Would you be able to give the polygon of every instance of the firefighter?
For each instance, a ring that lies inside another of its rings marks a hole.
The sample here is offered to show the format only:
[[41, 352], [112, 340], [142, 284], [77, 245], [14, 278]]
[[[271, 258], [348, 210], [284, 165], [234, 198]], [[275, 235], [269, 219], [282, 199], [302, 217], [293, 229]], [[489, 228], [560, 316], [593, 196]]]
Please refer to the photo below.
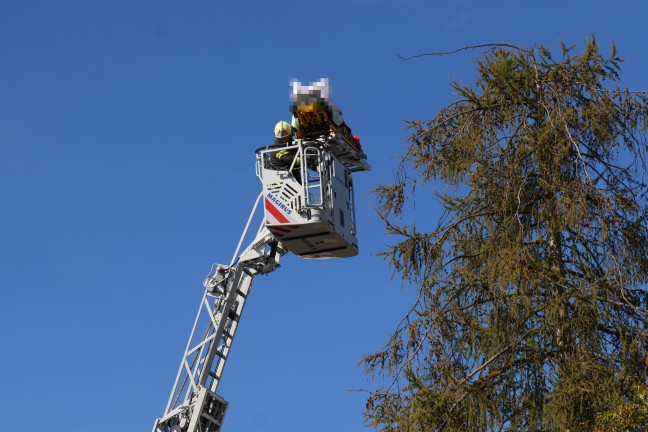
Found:
[[[297, 153], [297, 148], [291, 149], [282, 149], [273, 154], [269, 161], [269, 165], [272, 169], [279, 170], [289, 170]], [[293, 128], [287, 121], [280, 121], [275, 126], [274, 133], [276, 138], [272, 147], [288, 147], [292, 145], [293, 133]], [[300, 184], [301, 182], [300, 162], [299, 159], [295, 162], [292, 172], [293, 175]]]

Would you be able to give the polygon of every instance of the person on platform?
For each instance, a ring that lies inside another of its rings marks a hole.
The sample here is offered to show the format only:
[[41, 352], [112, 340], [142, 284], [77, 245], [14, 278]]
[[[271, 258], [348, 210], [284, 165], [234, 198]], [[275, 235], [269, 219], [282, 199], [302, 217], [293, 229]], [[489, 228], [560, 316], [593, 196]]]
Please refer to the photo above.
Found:
[[[278, 170], [289, 170], [297, 153], [297, 148], [287, 148], [293, 145], [293, 133], [294, 131], [291, 125], [285, 121], [280, 121], [274, 127], [275, 140], [271, 148], [283, 148], [276, 152], [271, 154], [268, 164], [271, 169]], [[301, 184], [301, 175], [300, 162], [299, 158], [295, 163], [291, 172], [297, 181]]]

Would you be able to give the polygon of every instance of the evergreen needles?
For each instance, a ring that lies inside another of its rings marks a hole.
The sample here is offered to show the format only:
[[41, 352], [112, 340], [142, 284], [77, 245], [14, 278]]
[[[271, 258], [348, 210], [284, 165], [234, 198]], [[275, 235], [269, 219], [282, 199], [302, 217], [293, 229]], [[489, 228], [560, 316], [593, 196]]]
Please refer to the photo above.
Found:
[[[648, 291], [648, 210], [645, 160], [648, 107], [646, 94], [619, 87], [620, 60], [613, 46], [610, 56], [603, 56], [593, 38], [579, 56], [563, 45], [559, 60], [544, 46], [524, 49], [493, 45], [477, 62], [478, 78], [473, 86], [453, 84], [459, 99], [441, 109], [432, 121], [410, 121], [411, 139], [394, 184], [378, 186], [379, 213], [398, 242], [383, 254], [395, 271], [419, 291], [420, 297], [383, 349], [362, 359], [367, 374], [387, 376], [386, 385], [373, 391], [368, 399], [366, 418], [375, 428], [386, 431], [611, 430], [640, 430], [648, 425], [647, 379], [648, 375]], [[444, 184], [457, 192], [438, 195], [446, 212], [436, 229], [425, 233], [401, 223], [425, 183]]]

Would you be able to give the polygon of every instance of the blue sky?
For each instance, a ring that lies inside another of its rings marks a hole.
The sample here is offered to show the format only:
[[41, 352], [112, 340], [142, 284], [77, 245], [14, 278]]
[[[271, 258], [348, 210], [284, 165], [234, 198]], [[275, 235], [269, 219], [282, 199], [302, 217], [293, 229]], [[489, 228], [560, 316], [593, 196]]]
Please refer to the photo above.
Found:
[[[645, 89], [648, 6], [642, 0], [625, 2], [356, 0], [321, 2], [118, 0], [25, 0], [0, 2], [0, 342], [0, 414], [3, 430], [94, 431], [147, 431], [163, 412], [202, 292], [201, 282], [212, 262], [229, 262], [261, 184], [254, 175], [254, 149], [271, 142], [274, 123], [289, 116], [289, 79], [330, 78], [334, 101], [343, 108], [347, 122], [360, 137], [374, 170], [355, 175], [360, 256], [344, 260], [311, 262], [287, 255], [276, 273], [256, 279], [218, 392], [231, 403], [223, 431], [365, 431], [362, 421], [365, 395], [348, 390], [370, 386], [356, 365], [362, 356], [381, 347], [406, 310], [411, 296], [376, 254], [391, 242], [372, 208], [371, 190], [380, 182], [390, 182], [406, 140], [405, 119], [427, 119], [452, 98], [450, 80], [472, 81], [476, 52], [404, 62], [395, 57], [490, 42], [559, 47], [559, 40], [582, 45], [584, 38], [594, 33], [606, 53], [613, 40], [625, 61], [622, 78], [629, 87]], [[415, 219], [424, 225], [440, 215], [434, 206], [418, 207]]]

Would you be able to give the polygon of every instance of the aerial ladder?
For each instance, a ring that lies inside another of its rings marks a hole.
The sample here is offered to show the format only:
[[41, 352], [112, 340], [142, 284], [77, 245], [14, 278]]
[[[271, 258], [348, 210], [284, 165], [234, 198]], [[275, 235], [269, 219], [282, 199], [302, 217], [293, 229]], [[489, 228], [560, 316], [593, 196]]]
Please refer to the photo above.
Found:
[[[250, 294], [252, 282], [255, 276], [271, 273], [279, 267], [280, 257], [289, 252], [306, 259], [345, 258], [358, 254], [352, 172], [371, 170], [358, 138], [353, 136], [341, 117], [341, 112], [329, 102], [328, 83], [325, 79], [309, 86], [293, 83], [293, 123], [297, 125], [297, 138], [286, 146], [261, 148], [256, 150], [256, 174], [264, 188], [257, 198], [230, 264], [214, 264], [203, 283], [205, 288], [186, 348], [163, 416], [155, 420], [153, 432], [220, 432], [228, 404], [217, 392], [246, 301]], [[250, 244], [240, 251], [260, 203], [263, 208], [263, 220]], [[280, 150], [292, 152], [292, 164], [286, 169], [276, 169], [270, 162]]]

